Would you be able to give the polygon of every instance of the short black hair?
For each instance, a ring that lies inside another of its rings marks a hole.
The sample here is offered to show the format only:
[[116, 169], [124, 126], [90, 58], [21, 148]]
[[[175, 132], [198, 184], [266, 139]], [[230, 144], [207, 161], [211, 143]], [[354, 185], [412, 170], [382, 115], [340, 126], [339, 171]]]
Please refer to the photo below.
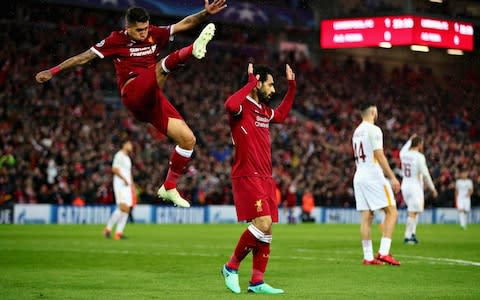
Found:
[[416, 136], [412, 139], [411, 143], [411, 147], [416, 147], [422, 143], [423, 141], [423, 139], [421, 137], [417, 136]]
[[[273, 77], [273, 70], [269, 67], [265, 65], [254, 65], [254, 68], [253, 73], [256, 77], [256, 75], [260, 75], [259, 78], [259, 82], [265, 82], [267, 79], [269, 74], [270, 75]], [[243, 85], [247, 84], [248, 80], [248, 74], [245, 74], [242, 79], [242, 85]]]
[[125, 17], [127, 24], [134, 24], [138, 22], [142, 22], [143, 23], [148, 22], [150, 18], [149, 14], [144, 8], [135, 6], [136, 7], [131, 7], [127, 9]]
[[364, 115], [367, 113], [368, 109], [372, 107], [376, 107], [376, 104], [372, 102], [365, 102], [361, 104], [360, 107], [361, 114]]
[[116, 146], [121, 147], [119, 148], [123, 147], [124, 144], [129, 141], [132, 142], [132, 138], [130, 134], [128, 132], [124, 131], [114, 135], [112, 138], [111, 142]]

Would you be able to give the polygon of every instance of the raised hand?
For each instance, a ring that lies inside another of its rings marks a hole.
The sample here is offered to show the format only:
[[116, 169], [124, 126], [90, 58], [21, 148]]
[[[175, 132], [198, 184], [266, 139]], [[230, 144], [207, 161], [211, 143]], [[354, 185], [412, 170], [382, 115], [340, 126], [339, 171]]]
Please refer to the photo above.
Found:
[[[250, 74], [248, 75], [253, 74], [253, 64], [251, 63], [248, 64], [248, 68], [247, 73]], [[257, 81], [259, 80], [260, 76], [258, 73], [255, 77]]]
[[53, 75], [52, 74], [50, 70], [45, 70], [36, 74], [35, 78], [38, 83], [43, 83], [51, 79]]
[[210, 5], [209, 0], [205, 0], [205, 11], [209, 14], [214, 15], [212, 14], [216, 14], [221, 11], [225, 8], [227, 7], [226, 2], [226, 0], [214, 0]]
[[290, 66], [287, 63], [286, 65], [286, 76], [287, 80], [295, 80], [295, 74], [292, 70]]

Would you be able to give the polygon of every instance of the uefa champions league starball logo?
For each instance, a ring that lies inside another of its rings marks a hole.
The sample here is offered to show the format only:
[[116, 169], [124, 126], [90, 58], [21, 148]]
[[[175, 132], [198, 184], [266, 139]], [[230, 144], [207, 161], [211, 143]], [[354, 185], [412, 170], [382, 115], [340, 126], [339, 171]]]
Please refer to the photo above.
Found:
[[236, 21], [240, 23], [269, 23], [269, 18], [263, 10], [248, 3], [242, 3], [242, 4], [231, 7], [226, 11], [225, 16], [226, 19], [232, 20]]

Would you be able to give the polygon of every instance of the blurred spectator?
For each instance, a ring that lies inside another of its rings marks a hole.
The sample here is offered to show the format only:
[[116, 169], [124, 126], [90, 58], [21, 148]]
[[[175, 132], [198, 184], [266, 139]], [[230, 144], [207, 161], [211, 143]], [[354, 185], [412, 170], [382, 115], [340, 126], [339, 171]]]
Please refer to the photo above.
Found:
[[315, 222], [315, 218], [312, 217], [311, 214], [315, 206], [314, 199], [313, 195], [310, 188], [306, 188], [304, 192], [302, 198], [302, 222]]

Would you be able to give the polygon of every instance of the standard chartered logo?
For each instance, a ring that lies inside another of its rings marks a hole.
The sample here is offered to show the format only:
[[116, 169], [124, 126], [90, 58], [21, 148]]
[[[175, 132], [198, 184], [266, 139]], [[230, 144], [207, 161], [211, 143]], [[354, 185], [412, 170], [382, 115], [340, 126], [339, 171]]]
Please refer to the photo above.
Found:
[[130, 48], [130, 56], [142, 56], [154, 54], [154, 53], [156, 49], [156, 45], [152, 45], [152, 46], [137, 48]]
[[265, 128], [269, 128], [269, 119], [264, 117], [256, 116], [255, 126], [258, 127]]

